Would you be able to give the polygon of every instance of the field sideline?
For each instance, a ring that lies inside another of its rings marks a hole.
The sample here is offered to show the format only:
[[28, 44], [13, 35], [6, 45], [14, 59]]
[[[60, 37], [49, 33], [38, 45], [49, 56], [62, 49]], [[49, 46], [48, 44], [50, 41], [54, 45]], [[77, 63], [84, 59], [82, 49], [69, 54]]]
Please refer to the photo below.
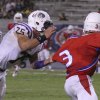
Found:
[[[70, 100], [68, 96], [66, 96], [63, 86], [64, 86], [65, 78], [65, 71], [60, 71], [62, 70], [52, 72], [48, 71], [31, 70], [22, 70], [18, 73], [20, 74], [16, 77], [14, 79], [11, 75], [12, 72], [10, 71], [8, 72], [7, 79], [7, 90], [6, 95], [4, 100]], [[100, 74], [95, 74], [93, 78], [93, 83], [99, 98], [100, 100]]]

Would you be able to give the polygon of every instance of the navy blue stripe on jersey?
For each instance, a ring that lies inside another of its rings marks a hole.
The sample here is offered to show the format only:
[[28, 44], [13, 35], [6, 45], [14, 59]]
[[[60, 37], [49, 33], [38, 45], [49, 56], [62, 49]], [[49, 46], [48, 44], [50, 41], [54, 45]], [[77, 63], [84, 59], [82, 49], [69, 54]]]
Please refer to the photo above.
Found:
[[32, 33], [33, 35], [32, 30], [26, 23], [19, 23], [16, 25], [21, 25], [25, 27], [28, 31], [27, 35], [28, 35], [29, 38], [33, 38], [33, 37]]
[[32, 33], [32, 29], [29, 27], [31, 26], [29, 26], [25, 23], [21, 23], [27, 26], [30, 30]]
[[100, 51], [100, 48], [96, 48], [96, 51]]
[[79, 71], [83, 71], [91, 68], [98, 62], [98, 57], [95, 59], [94, 60], [91, 64], [87, 65], [89, 66], [84, 66], [84, 67], [79, 69]]
[[[27, 24], [23, 24], [26, 25], [26, 29], [27, 27], [28, 33], [28, 37], [30, 38], [34, 37], [32, 35], [32, 30]], [[28, 28], [29, 29], [31, 30], [29, 32]], [[31, 35], [30, 32], [31, 31]]]

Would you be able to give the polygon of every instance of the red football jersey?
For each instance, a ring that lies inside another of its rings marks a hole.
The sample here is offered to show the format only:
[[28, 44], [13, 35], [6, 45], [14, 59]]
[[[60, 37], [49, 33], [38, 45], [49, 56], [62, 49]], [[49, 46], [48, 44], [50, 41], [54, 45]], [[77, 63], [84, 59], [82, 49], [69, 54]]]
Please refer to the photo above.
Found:
[[66, 65], [67, 77], [74, 75], [87, 75], [92, 76], [96, 68], [95, 64], [96, 65], [97, 64], [99, 52], [100, 50], [100, 33], [98, 34], [99, 33], [95, 33], [87, 35], [86, 35], [76, 38], [71, 38], [66, 41], [61, 47], [54, 55], [52, 59], [53, 60], [58, 62], [62, 62], [61, 63]]
[[15, 23], [9, 23], [8, 26], [8, 30], [11, 30], [15, 25]]

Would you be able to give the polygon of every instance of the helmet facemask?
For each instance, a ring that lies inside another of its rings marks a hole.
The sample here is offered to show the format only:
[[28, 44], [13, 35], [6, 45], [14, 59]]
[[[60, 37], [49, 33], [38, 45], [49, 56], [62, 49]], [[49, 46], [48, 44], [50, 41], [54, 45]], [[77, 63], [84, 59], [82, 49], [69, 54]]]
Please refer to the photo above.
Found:
[[43, 26], [42, 31], [46, 30], [47, 28], [53, 25], [53, 23], [49, 21], [45, 21]]

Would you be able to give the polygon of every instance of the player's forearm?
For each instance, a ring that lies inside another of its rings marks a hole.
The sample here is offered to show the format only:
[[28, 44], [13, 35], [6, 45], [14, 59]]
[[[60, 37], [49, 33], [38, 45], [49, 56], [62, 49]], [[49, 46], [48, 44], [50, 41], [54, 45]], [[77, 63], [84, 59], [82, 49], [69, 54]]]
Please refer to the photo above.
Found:
[[34, 48], [41, 43], [36, 39], [30, 39], [25, 42], [23, 42], [23, 44], [21, 46], [22, 51], [23, 51]]
[[52, 63], [54, 61], [51, 61], [50, 57], [49, 59], [40, 61], [36, 61], [34, 64], [34, 69], [39, 69], [46, 66], [47, 65]]
[[19, 47], [20, 47], [22, 51], [24, 51], [35, 47], [39, 44], [41, 43], [35, 38], [33, 39], [30, 39], [27, 37], [23, 35], [17, 34], [15, 35], [17, 35]]

